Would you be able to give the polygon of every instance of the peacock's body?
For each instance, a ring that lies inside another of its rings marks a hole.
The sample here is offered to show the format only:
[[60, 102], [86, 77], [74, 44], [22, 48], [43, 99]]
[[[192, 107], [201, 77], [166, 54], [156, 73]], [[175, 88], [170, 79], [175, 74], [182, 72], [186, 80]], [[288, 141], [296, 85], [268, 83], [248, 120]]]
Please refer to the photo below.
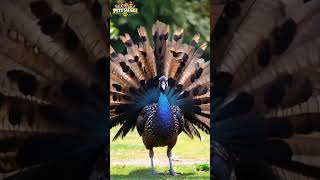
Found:
[[179, 107], [170, 105], [168, 100], [166, 96], [161, 93], [158, 102], [147, 106], [143, 109], [139, 116], [137, 121], [142, 121], [137, 123], [137, 128], [143, 139], [144, 144], [146, 145], [147, 149], [151, 149], [153, 147], [168, 146], [172, 148], [176, 143], [177, 137], [181, 131], [183, 127], [184, 121], [182, 113]]
[[261, 180], [284, 179], [319, 179], [320, 140], [319, 101], [320, 33], [320, 1], [314, 0], [248, 0], [244, 1], [232, 0], [213, 0], [212, 6], [211, 19], [213, 31], [212, 35], [214, 68], [213, 73], [213, 117], [212, 121], [213, 135], [211, 146], [211, 155], [213, 175], [218, 179], [224, 180], [233, 179], [257, 179]]
[[171, 161], [171, 149], [175, 146], [179, 134], [183, 131], [191, 137], [196, 136], [200, 138], [200, 135], [195, 126], [209, 133], [210, 121], [210, 61], [204, 61], [201, 57], [206, 47], [206, 44], [201, 45], [199, 49], [195, 49], [199, 39], [199, 35], [195, 35], [192, 41], [188, 44], [182, 44], [182, 28], [175, 31], [171, 42], [169, 39], [169, 26], [159, 21], [153, 27], [153, 36], [154, 48], [151, 45], [144, 27], [137, 28], [142, 41], [135, 45], [128, 34], [120, 37], [127, 49], [127, 54], [123, 55], [114, 51], [112, 47], [110, 48], [111, 60], [111, 71], [110, 94], [111, 104], [110, 110], [111, 116], [111, 121], [113, 125], [121, 124], [121, 127], [114, 139], [120, 136], [124, 137], [130, 130], [136, 127], [138, 132], [142, 137], [143, 143], [149, 151], [153, 173], [155, 173], [153, 162], [153, 147], [168, 146], [167, 154], [170, 162], [170, 174], [175, 175]]

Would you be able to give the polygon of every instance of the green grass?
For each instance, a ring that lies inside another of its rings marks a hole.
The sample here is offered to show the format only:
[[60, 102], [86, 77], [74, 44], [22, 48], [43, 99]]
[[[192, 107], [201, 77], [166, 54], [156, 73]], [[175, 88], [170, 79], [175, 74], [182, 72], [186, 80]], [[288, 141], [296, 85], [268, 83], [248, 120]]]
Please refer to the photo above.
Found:
[[123, 166], [117, 165], [119, 166], [112, 166], [111, 169], [111, 180], [121, 180], [125, 179], [136, 180], [140, 180], [147, 179], [145, 180], [154, 179], [159, 179], [172, 180], [179, 179], [177, 180], [184, 179], [189, 179], [206, 180], [210, 179], [210, 175], [209, 171], [196, 171], [195, 167], [191, 166], [192, 165], [187, 166], [183, 165], [175, 165], [175, 171], [179, 173], [177, 176], [172, 176], [168, 174], [169, 167], [156, 167], [156, 171], [158, 172], [158, 175], [151, 175], [151, 168], [149, 168], [142, 166]]
[[[149, 153], [135, 129], [134, 131], [129, 133], [124, 139], [119, 139], [111, 142], [110, 147], [111, 179], [209, 179], [210, 175], [210, 171], [196, 171], [196, 164], [209, 164], [210, 158], [210, 136], [201, 132], [202, 140], [196, 139], [190, 139], [186, 134], [182, 133], [179, 135], [177, 143], [172, 152], [173, 154], [173, 163], [175, 170], [179, 175], [175, 177], [168, 175], [169, 166], [166, 154], [167, 147], [157, 148], [154, 149], [155, 157], [154, 156], [156, 171], [160, 174], [156, 176], [151, 176]], [[111, 141], [114, 136], [119, 128], [113, 128], [110, 132]]]

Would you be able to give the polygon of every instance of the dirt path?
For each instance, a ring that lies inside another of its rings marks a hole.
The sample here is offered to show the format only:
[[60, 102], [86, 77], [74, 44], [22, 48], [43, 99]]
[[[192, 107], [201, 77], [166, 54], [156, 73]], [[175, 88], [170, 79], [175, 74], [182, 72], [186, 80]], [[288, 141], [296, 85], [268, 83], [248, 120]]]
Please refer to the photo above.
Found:
[[[111, 165], [129, 165], [146, 166], [150, 166], [150, 159], [137, 160], [135, 159], [133, 160], [111, 160]], [[173, 159], [173, 164], [182, 165], [190, 165], [198, 163], [210, 163], [202, 160], [193, 161], [195, 160], [179, 159]], [[154, 162], [156, 166], [168, 166], [168, 159], [156, 159], [155, 157]]]

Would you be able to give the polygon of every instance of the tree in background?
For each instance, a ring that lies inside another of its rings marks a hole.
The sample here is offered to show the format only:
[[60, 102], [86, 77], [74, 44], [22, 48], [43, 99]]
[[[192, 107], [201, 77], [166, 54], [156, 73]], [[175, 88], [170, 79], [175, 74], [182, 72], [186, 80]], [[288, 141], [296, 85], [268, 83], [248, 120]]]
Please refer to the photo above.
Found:
[[[184, 28], [184, 42], [190, 42], [194, 34], [199, 33], [201, 36], [201, 42], [208, 42], [208, 46], [210, 46], [209, 42], [210, 40], [210, 16], [209, 1], [207, 0], [155, 0], [150, 1], [142, 0], [136, 0], [134, 2], [140, 13], [133, 15], [125, 17], [116, 15], [111, 15], [110, 24], [110, 32], [112, 44], [116, 51], [120, 52], [124, 52], [125, 48], [120, 40], [118, 40], [118, 36], [125, 33], [130, 33], [130, 34], [135, 42], [140, 41], [140, 39], [137, 32], [137, 28], [142, 25], [146, 27], [147, 31], [151, 29], [154, 22], [158, 20], [170, 25], [170, 30], [172, 31], [178, 27]], [[119, 3], [128, 2], [124, 0], [111, 0], [111, 12], [115, 4]], [[208, 47], [204, 55], [204, 59], [209, 59], [209, 51], [210, 47]], [[152, 32], [148, 32], [150, 37], [151, 33]]]

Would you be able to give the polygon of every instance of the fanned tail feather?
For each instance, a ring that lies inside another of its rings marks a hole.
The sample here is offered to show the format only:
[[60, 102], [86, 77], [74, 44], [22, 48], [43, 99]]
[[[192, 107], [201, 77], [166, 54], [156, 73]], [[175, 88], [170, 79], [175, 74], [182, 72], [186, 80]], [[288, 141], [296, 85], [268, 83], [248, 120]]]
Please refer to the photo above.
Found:
[[142, 26], [137, 29], [142, 42], [135, 44], [127, 33], [120, 38], [127, 48], [127, 53], [123, 55], [116, 53], [112, 47], [110, 48], [111, 60], [111, 82], [110, 86], [111, 96], [111, 104], [110, 111], [112, 115], [111, 120], [113, 126], [121, 124], [122, 126], [114, 138], [114, 140], [120, 137], [124, 137], [128, 132], [136, 126], [138, 116], [142, 109], [148, 105], [157, 102], [159, 95], [158, 85], [160, 76], [165, 75], [168, 79], [169, 88], [165, 92], [169, 99], [171, 105], [175, 105], [181, 108], [183, 114], [186, 118], [185, 128], [183, 130], [190, 137], [196, 136], [200, 138], [200, 135], [195, 126], [208, 133], [210, 128], [210, 69], [210, 61], [206, 61], [201, 58], [206, 47], [206, 43], [202, 44], [199, 49], [194, 49], [198, 43], [200, 38], [199, 34], [195, 35], [189, 44], [183, 44], [183, 29], [177, 28], [174, 32], [173, 36], [169, 40], [169, 26], [159, 21], [152, 26], [153, 44], [149, 41], [146, 29]]

